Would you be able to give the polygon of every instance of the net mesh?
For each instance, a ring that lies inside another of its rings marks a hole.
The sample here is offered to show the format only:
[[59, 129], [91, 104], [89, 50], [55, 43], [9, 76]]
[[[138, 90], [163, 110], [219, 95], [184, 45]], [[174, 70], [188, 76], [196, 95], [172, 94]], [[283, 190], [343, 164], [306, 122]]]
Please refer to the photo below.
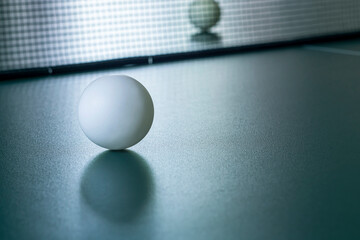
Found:
[[[360, 0], [304, 0], [300, 1], [278, 0], [214, 0], [174, 0], [170, 1], [160, 0], [149, 1], [141, 0], [87, 0], [67, 1], [15, 0], [1, 0], [0, 5], [0, 71], [57, 66], [142, 56], [151, 56], [172, 53], [189, 52], [207, 49], [242, 46], [331, 34], [359, 31], [360, 27]], [[213, 4], [218, 5], [220, 10], [220, 20], [216, 23], [216, 8]], [[215, 21], [216, 25], [208, 28], [205, 26], [211, 26]]]

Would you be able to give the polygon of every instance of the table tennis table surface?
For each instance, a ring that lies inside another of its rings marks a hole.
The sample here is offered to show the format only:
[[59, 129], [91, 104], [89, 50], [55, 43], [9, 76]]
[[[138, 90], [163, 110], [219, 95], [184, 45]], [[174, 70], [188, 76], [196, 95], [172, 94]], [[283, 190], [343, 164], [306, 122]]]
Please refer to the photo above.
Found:
[[[279, 48], [142, 66], [127, 67], [62, 75], [4, 81], [0, 82], [0, 239], [360, 239], [360, 40], [356, 40]], [[82, 92], [89, 83], [100, 76], [126, 74], [140, 81], [148, 90], [153, 98], [155, 113], [153, 125], [147, 136], [139, 143], [126, 151], [108, 151], [92, 143], [82, 132], [77, 119], [77, 106]]]

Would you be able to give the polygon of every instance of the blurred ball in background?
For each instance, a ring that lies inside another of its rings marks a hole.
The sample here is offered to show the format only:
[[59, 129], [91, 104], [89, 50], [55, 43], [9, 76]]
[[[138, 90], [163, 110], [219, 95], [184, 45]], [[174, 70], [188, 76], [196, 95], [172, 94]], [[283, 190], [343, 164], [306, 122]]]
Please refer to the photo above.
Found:
[[199, 28], [201, 32], [205, 32], [209, 31], [210, 28], [217, 24], [217, 23], [220, 19], [220, 9], [219, 5], [216, 1], [212, 0], [195, 0], [190, 4], [189, 11], [189, 17], [190, 21], [195, 27]]

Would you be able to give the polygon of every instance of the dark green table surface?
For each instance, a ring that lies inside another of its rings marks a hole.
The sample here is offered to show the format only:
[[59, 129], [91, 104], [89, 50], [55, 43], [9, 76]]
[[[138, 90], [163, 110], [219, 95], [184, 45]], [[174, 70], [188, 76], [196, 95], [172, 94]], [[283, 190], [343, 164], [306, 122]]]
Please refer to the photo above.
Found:
[[[302, 239], [360, 239], [360, 63], [359, 40], [313, 46], [303, 46], [144, 66], [32, 79], [23, 79], [0, 82], [0, 239]], [[107, 151], [91, 143], [81, 131], [77, 119], [77, 105], [83, 89], [96, 78], [108, 74], [127, 74], [137, 79], [146, 86], [153, 98], [155, 109], [154, 123], [146, 138], [128, 151], [118, 152]]]

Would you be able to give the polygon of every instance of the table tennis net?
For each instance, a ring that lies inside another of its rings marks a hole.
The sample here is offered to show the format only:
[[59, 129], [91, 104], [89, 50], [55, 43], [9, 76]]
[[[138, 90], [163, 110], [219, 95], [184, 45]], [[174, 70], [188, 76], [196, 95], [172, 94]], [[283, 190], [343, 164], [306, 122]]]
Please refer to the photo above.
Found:
[[188, 1], [178, 0], [167, 1], [161, 0], [112, 0], [100, 1], [96, 0], [58, 1], [18, 0], [2, 0], [0, 4], [0, 72], [5, 71], [78, 64], [136, 57], [196, 52], [209, 49], [220, 49], [299, 39], [326, 35], [356, 32], [360, 30], [360, 0], [306, 0], [298, 1], [276, 0], [215, 0], [220, 9], [220, 18], [216, 25], [204, 32], [190, 21], [189, 12], [194, 11], [200, 16], [212, 16], [211, 7], [194, 7], [193, 1], [199, 4], [210, 4], [214, 0], [192, 0]]

